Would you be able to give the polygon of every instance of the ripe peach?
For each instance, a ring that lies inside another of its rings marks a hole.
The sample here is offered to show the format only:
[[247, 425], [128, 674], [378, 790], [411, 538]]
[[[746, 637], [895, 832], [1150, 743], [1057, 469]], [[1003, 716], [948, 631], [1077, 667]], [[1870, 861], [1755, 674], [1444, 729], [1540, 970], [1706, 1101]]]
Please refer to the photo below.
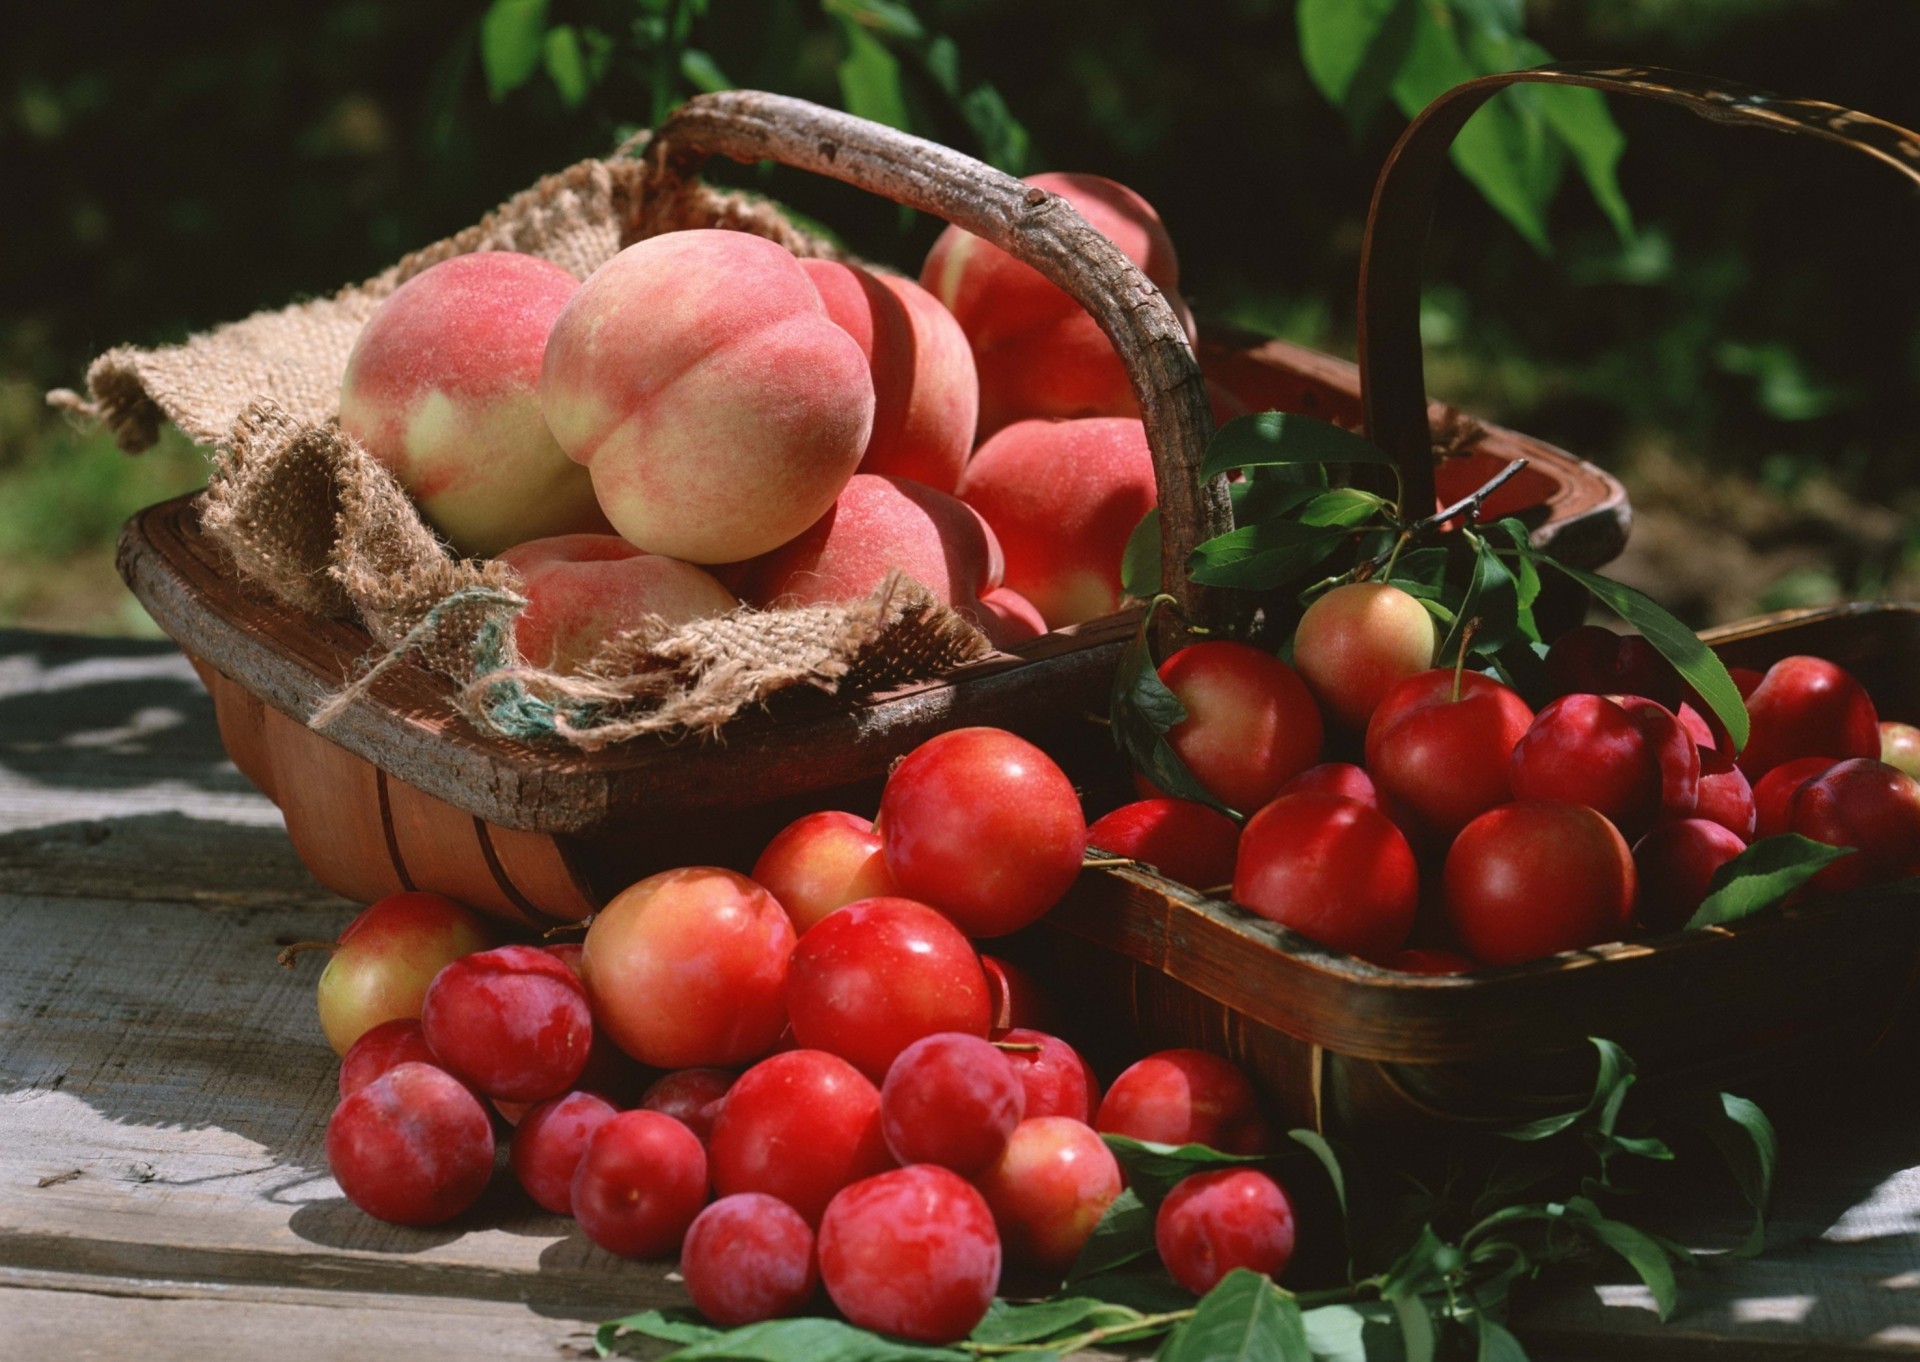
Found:
[[558, 671], [573, 671], [593, 656], [605, 641], [655, 615], [675, 624], [725, 613], [739, 605], [733, 595], [706, 571], [678, 560], [644, 552], [616, 535], [576, 534], [534, 540], [514, 546], [497, 556], [520, 573], [528, 604], [515, 621], [515, 640], [521, 654], [532, 665]]
[[590, 469], [595, 493], [618, 532], [643, 549], [698, 563], [732, 563], [770, 550], [801, 533], [830, 507], [859, 462], [871, 430], [875, 403], [870, 371], [856, 341], [830, 319], [817, 291], [793, 255], [772, 242], [741, 232], [701, 229], [666, 233], [631, 245], [594, 272], [562, 310], [549, 338], [539, 383], [540, 407], [561, 448]]
[[1142, 423], [1136, 419], [1104, 418], [1063, 421], [1021, 420], [984, 441], [961, 476], [958, 495], [988, 521], [1006, 554], [1005, 584], [1031, 601], [1051, 628], [1080, 623], [1118, 610], [1121, 599], [1120, 565], [1130, 534], [1157, 501], [1153, 462]]
[[875, 392], [874, 426], [858, 471], [913, 479], [945, 492], [953, 492], [974, 442], [979, 392], [972, 352], [957, 321], [932, 295], [912, 281], [820, 259], [800, 261], [819, 293], [830, 317], [853, 337], [870, 364]]
[[419, 504], [424, 517], [462, 555], [486, 556], [526, 539], [607, 528], [586, 473], [565, 456], [542, 418], [536, 389], [550, 328], [580, 284], [567, 270], [535, 256], [494, 250], [458, 256], [435, 265], [401, 284], [368, 319], [348, 360], [339, 411], [342, 429], [389, 469]]
[[984, 593], [969, 607], [960, 608], [971, 617], [997, 648], [1007, 649], [1050, 632], [1047, 623], [1038, 610], [1025, 596], [1001, 585]]
[[999, 585], [1003, 569], [1001, 550], [994, 534], [976, 512], [941, 491], [910, 480], [869, 474], [856, 474], [823, 515], [794, 539], [752, 562], [742, 576], [740, 593], [757, 604], [809, 604], [865, 598], [896, 567], [922, 584], [945, 604], [966, 606]]
[[[1120, 360], [1095, 320], [1059, 288], [994, 245], [952, 226], [935, 243], [921, 271], [920, 282], [954, 313], [970, 342], [980, 376], [980, 432], [988, 435], [1015, 420], [1031, 417], [1138, 416], [1137, 405]], [[1026, 183], [1066, 199], [1092, 227], [1112, 240], [1184, 315], [1178, 299], [1178, 261], [1171, 241], [1153, 208], [1134, 191], [1094, 175], [1049, 173], [1030, 177]]]
[[1296, 627], [1293, 664], [1324, 711], [1335, 723], [1362, 731], [1382, 697], [1397, 681], [1431, 668], [1437, 639], [1432, 618], [1417, 599], [1389, 583], [1369, 581], [1336, 586], [1309, 605]]

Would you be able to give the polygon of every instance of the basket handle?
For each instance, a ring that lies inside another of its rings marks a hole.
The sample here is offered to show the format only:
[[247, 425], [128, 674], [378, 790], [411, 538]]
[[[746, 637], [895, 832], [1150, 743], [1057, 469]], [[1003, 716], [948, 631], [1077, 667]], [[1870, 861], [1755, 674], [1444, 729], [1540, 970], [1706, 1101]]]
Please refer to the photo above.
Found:
[[1811, 135], [1866, 154], [1920, 183], [1920, 135], [1891, 123], [1824, 102], [1784, 97], [1729, 81], [1652, 67], [1564, 63], [1487, 76], [1458, 85], [1435, 99], [1409, 125], [1390, 152], [1376, 182], [1361, 251], [1358, 308], [1358, 347], [1364, 430], [1400, 467], [1406, 504], [1423, 514], [1435, 504], [1434, 463], [1418, 323], [1422, 262], [1435, 194], [1451, 143], [1472, 114], [1501, 89], [1519, 83], [1573, 85], [1674, 103], [1713, 122]]
[[656, 133], [648, 155], [652, 168], [647, 193], [671, 193], [691, 179], [707, 159], [718, 154], [743, 162], [772, 160], [849, 183], [969, 230], [1031, 266], [1074, 298], [1096, 319], [1123, 361], [1141, 411], [1154, 464], [1162, 523], [1162, 576], [1190, 619], [1205, 625], [1224, 621], [1228, 605], [1221, 591], [1188, 582], [1185, 564], [1197, 543], [1231, 529], [1231, 511], [1224, 478], [1202, 483], [1198, 473], [1213, 426], [1202, 378], [1185, 333], [1159, 289], [1107, 238], [1088, 225], [1070, 203], [945, 146], [799, 99], [751, 90], [696, 95], [671, 115]]

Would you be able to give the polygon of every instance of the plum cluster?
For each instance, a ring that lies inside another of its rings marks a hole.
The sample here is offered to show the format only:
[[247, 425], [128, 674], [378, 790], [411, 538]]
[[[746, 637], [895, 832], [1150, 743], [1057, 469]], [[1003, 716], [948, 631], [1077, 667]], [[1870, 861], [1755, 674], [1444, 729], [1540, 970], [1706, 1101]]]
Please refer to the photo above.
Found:
[[[492, 945], [460, 905], [430, 894], [398, 895], [369, 907], [341, 936], [320, 1001], [329, 1036], [343, 1052], [339, 1104], [326, 1132], [328, 1161], [344, 1194], [369, 1214], [401, 1224], [437, 1224], [468, 1209], [491, 1181], [499, 1132], [511, 1127], [507, 1161], [526, 1194], [610, 1252], [640, 1258], [675, 1257], [695, 1305], [718, 1325], [742, 1324], [809, 1309], [820, 1289], [851, 1322], [902, 1337], [940, 1343], [966, 1336], [1001, 1289], [1048, 1292], [1059, 1285], [1124, 1182], [1102, 1132], [1257, 1156], [1274, 1145], [1250, 1080], [1231, 1062], [1193, 1049], [1152, 1054], [1120, 1073], [1104, 1093], [1088, 1062], [1056, 1031], [1044, 992], [1020, 969], [975, 945], [1026, 927], [1055, 903], [1080, 872], [1088, 833], [1075, 790], [1057, 764], [1006, 731], [976, 727], [939, 734], [908, 755], [888, 778], [875, 822], [842, 811], [807, 815], [776, 836], [747, 877], [719, 867], [685, 867], [645, 878], [608, 902], [578, 944]], [[1238, 1266], [1278, 1275], [1292, 1256], [1296, 1226], [1285, 1190], [1263, 1171], [1235, 1168], [1190, 1178], [1161, 1204], [1155, 1228], [1168, 1271], [1198, 1294]]]
[[[1738, 753], [1711, 711], [1646, 640], [1585, 625], [1556, 640], [1544, 663], [1555, 696], [1536, 713], [1516, 692], [1486, 674], [1434, 667], [1435, 629], [1419, 601], [1388, 583], [1337, 586], [1308, 607], [1293, 640], [1293, 665], [1241, 642], [1199, 642], [1168, 657], [1159, 674], [1188, 712], [1166, 739], [1213, 800], [1250, 814], [1243, 828], [1215, 808], [1165, 797], [1140, 780], [1146, 799], [1110, 812], [1089, 830], [1093, 845], [1152, 863], [1183, 884], [1214, 891], [1320, 942], [1395, 969], [1448, 973], [1523, 961], [1684, 925], [1703, 901], [1715, 871], [1757, 839], [1789, 832], [1850, 850], [1806, 886], [1818, 894], [1920, 874], [1920, 794], [1913, 728], [1880, 721], [1866, 689], [1835, 662], [1806, 656], [1785, 657], [1765, 672], [1731, 670], [1751, 717], [1750, 740]], [[1324, 761], [1330, 747], [1360, 761]]]
[[[575, 671], [610, 638], [651, 618], [673, 626], [750, 605], [803, 605], [865, 598], [893, 569], [906, 572], [1005, 646], [1118, 609], [1125, 541], [1156, 500], [1153, 463], [1125, 368], [1092, 316], [1038, 272], [977, 237], [950, 227], [927, 257], [920, 282], [823, 259], [801, 259], [774, 242], [739, 231], [689, 228], [631, 244], [582, 281], [544, 258], [497, 250], [450, 257], [405, 280], [366, 321], [347, 366], [340, 403], [341, 428], [393, 473], [457, 553], [501, 558], [519, 572], [527, 600], [515, 641], [533, 665]], [[1066, 199], [1118, 244], [1170, 298], [1187, 326], [1173, 245], [1151, 206], [1128, 189], [1093, 175], [1039, 175], [1033, 191]]]

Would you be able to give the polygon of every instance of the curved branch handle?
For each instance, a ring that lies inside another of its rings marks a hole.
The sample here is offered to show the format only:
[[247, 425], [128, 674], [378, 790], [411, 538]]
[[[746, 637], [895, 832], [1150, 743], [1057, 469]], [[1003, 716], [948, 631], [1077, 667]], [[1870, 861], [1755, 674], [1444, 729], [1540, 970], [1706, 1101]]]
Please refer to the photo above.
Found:
[[1674, 103], [1714, 122], [1812, 135], [1872, 157], [1920, 184], [1920, 136], [1897, 125], [1828, 103], [1783, 97], [1729, 81], [1649, 67], [1567, 63], [1483, 77], [1454, 87], [1425, 108], [1401, 135], [1378, 177], [1363, 240], [1359, 281], [1358, 346], [1364, 430], [1401, 468], [1406, 504], [1422, 515], [1435, 501], [1433, 461], [1418, 323], [1422, 262], [1436, 190], [1451, 144], [1469, 117], [1502, 88], [1519, 83], [1573, 85]]
[[1190, 618], [1202, 624], [1224, 620], [1227, 604], [1219, 591], [1188, 582], [1186, 560], [1198, 542], [1231, 529], [1231, 509], [1223, 478], [1203, 485], [1197, 475], [1213, 425], [1199, 369], [1183, 328], [1157, 287], [1107, 238], [1089, 226], [1070, 204], [947, 147], [801, 100], [759, 92], [734, 91], [696, 96], [671, 115], [656, 134], [648, 154], [654, 172], [648, 193], [670, 192], [693, 177], [705, 161], [716, 154], [745, 162], [772, 160], [840, 180], [938, 217], [976, 234], [1033, 267], [1086, 308], [1113, 343], [1128, 372], [1152, 451], [1162, 516], [1162, 575]]

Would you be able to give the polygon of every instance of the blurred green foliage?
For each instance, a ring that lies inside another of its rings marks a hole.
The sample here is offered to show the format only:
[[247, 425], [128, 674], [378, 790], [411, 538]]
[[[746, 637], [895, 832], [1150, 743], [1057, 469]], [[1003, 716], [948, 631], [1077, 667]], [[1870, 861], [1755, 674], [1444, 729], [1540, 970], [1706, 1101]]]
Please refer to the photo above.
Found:
[[[115, 342], [153, 343], [374, 273], [404, 251], [455, 230], [543, 173], [606, 150], [686, 92], [726, 82], [898, 114], [916, 129], [1022, 170], [1084, 169], [1127, 181], [1159, 207], [1181, 249], [1183, 284], [1199, 315], [1350, 352], [1359, 232], [1376, 168], [1421, 91], [1391, 57], [1398, 23], [1445, 30], [1470, 65], [1533, 53], [1704, 70], [1920, 126], [1920, 94], [1907, 55], [1920, 48], [1920, 7], [1909, 0], [1611, 0], [1605, 5], [1554, 0], [1058, 0], [1045, 6], [1006, 0], [501, 0], [318, 0], [302, 7], [83, 0], [11, 13], [0, 53], [0, 161], [13, 214], [0, 268], [0, 574], [65, 561], [128, 501], [193, 479], [191, 460], [117, 463], [30, 400], [43, 387], [79, 384], [88, 358]], [[1584, 179], [1590, 191], [1491, 203], [1463, 179], [1444, 188], [1428, 262], [1429, 379], [1436, 393], [1619, 469], [1651, 442], [1697, 469], [1748, 474], [1773, 496], [1833, 480], [1869, 502], [1911, 497], [1920, 462], [1920, 254], [1911, 250], [1920, 204], [1894, 175], [1806, 140], [1724, 130], [1664, 107], [1618, 101], [1610, 110], [1626, 144], [1615, 164], [1602, 122], [1573, 125], [1522, 106], [1526, 175]], [[835, 184], [743, 168], [732, 173], [828, 223], [861, 253], [913, 269], [935, 227]], [[1315, 25], [1369, 19], [1371, 66], [1339, 67]], [[1841, 590], [1898, 579], [1915, 535], [1903, 528], [1873, 566], [1835, 568]]]

